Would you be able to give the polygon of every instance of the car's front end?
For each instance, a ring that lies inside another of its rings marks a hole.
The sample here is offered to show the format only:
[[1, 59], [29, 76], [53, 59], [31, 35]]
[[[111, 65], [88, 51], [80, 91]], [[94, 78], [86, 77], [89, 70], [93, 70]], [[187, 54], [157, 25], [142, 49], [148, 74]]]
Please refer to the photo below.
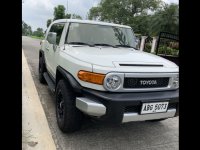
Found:
[[[78, 73], [79, 79], [85, 82], [92, 82], [105, 89], [104, 91], [88, 87], [82, 87], [82, 95], [76, 98], [76, 107], [86, 114], [92, 116], [97, 119], [116, 123], [134, 121], [152, 120], [159, 119], [174, 117], [178, 115], [179, 91], [179, 76], [178, 72], [138, 72], [110, 72], [106, 74], [93, 73], [81, 71]], [[90, 80], [91, 76], [94, 81]]]
[[[179, 69], [177, 65], [165, 59], [155, 55], [135, 50], [134, 48], [134, 44], [129, 44], [134, 42], [134, 34], [130, 33], [132, 32], [131, 28], [125, 27], [120, 27], [109, 25], [89, 25], [74, 23], [72, 23], [69, 29], [65, 47], [66, 50], [62, 52], [63, 58], [63, 68], [69, 72], [73, 78], [75, 84], [74, 88], [78, 88], [79, 93], [76, 99], [76, 107], [85, 114], [102, 121], [117, 123], [136, 121], [152, 120], [163, 119], [177, 116], [179, 108]], [[64, 65], [68, 63], [68, 67]], [[81, 30], [82, 27], [85, 30]], [[107, 37], [104, 35], [110, 35]]]

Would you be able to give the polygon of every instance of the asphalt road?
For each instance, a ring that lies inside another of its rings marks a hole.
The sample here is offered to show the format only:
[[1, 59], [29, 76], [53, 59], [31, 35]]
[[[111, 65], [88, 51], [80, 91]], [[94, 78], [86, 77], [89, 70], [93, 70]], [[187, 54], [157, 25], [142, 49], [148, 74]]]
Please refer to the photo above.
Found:
[[171, 118], [161, 122], [135, 122], [118, 125], [112, 125], [98, 124], [89, 120], [85, 121], [81, 130], [77, 132], [70, 134], [65, 134], [60, 131], [57, 125], [55, 111], [55, 99], [53, 94], [49, 89], [47, 85], [43, 85], [39, 83], [38, 76], [38, 64], [39, 50], [40, 46], [39, 44], [40, 40], [35, 39], [28, 37], [22, 37], [22, 47], [30, 69], [41, 102], [46, 115], [51, 132], [55, 143], [58, 150], [179, 150], [179, 128], [178, 121], [179, 117]]

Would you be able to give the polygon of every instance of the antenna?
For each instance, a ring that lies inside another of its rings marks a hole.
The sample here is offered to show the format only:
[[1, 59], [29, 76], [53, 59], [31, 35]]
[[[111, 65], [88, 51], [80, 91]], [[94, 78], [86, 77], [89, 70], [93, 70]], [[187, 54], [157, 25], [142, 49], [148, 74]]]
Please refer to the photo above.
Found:
[[[67, 13], [68, 15], [68, 0], [67, 1]], [[69, 13], [70, 15], [70, 19], [72, 19], [72, 14]]]
[[68, 11], [68, 0], [67, 1], [67, 13]]

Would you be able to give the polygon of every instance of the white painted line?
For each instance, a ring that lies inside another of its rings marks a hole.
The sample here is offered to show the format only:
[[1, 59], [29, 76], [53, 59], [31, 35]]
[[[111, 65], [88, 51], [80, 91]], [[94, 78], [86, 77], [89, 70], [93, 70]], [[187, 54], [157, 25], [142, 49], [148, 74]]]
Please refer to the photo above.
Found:
[[56, 150], [56, 147], [51, 134], [45, 114], [38, 95], [37, 91], [28, 66], [26, 58], [25, 58], [23, 50], [22, 51], [22, 101], [22, 140], [23, 144], [22, 145], [23, 149], [28, 150]]

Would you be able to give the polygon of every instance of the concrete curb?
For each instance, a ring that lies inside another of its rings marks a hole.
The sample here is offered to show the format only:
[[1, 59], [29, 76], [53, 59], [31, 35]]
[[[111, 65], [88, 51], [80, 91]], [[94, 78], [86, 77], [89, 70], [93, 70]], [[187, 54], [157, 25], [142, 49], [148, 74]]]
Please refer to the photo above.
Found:
[[22, 149], [25, 150], [56, 150], [56, 147], [51, 134], [45, 114], [38, 95], [37, 91], [28, 66], [27, 61], [24, 55], [23, 48], [22, 51]]

